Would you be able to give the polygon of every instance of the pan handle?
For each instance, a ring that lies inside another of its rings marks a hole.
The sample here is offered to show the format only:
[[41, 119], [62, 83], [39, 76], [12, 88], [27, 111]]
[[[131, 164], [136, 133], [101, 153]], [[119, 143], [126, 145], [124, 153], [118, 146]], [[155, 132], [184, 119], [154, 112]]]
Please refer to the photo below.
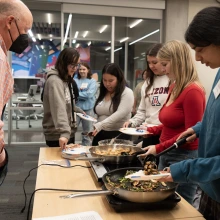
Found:
[[155, 156], [158, 157], [168, 152], [173, 149], [177, 148], [182, 145], [186, 143], [187, 142], [186, 139], [190, 136], [191, 136], [191, 134], [186, 136], [182, 138], [177, 141], [171, 146], [165, 150]]
[[78, 157], [74, 158], [75, 160], [88, 161], [92, 161], [101, 162], [101, 163], [105, 161], [105, 158], [103, 157]]
[[102, 190], [104, 191], [90, 192], [86, 193], [72, 194], [65, 196], [61, 196], [61, 198], [73, 198], [80, 197], [95, 196], [99, 196], [113, 194], [113, 192], [109, 190]]

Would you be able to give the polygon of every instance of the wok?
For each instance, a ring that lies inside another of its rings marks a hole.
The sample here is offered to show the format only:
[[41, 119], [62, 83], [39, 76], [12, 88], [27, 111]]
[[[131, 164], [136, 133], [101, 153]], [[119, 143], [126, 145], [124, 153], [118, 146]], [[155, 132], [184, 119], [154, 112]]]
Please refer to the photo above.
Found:
[[136, 171], [140, 170], [140, 167], [126, 167], [128, 168], [123, 168], [111, 171], [103, 175], [102, 179], [105, 185], [108, 190], [104, 190], [100, 191], [87, 193], [77, 194], [72, 194], [68, 196], [64, 197], [65, 198], [71, 198], [89, 196], [105, 195], [112, 194], [120, 198], [131, 202], [142, 203], [149, 203], [162, 201], [174, 193], [178, 184], [170, 182], [166, 183], [169, 188], [170, 189], [165, 189], [162, 191], [158, 190], [160, 189], [155, 189], [154, 191], [146, 192], [137, 192], [129, 191], [125, 189], [121, 188], [117, 188], [110, 185], [107, 180], [108, 176], [110, 178], [111, 182], [118, 183], [119, 183], [119, 179], [125, 176], [127, 170], [131, 170]]
[[[139, 154], [145, 153], [145, 151], [138, 147], [136, 147], [132, 145], [124, 145], [118, 144], [120, 145], [114, 144], [116, 145], [97, 146], [91, 147], [89, 150], [90, 153], [92, 157], [81, 157], [76, 158], [77, 160], [90, 161], [97, 161], [102, 163], [111, 164], [127, 164], [132, 162], [135, 160], [137, 160], [136, 156]], [[116, 150], [118, 149], [127, 149], [132, 152], [134, 152], [130, 155], [122, 155], [118, 156], [110, 155], [100, 155], [96, 153], [97, 150], [104, 151], [112, 150]]]

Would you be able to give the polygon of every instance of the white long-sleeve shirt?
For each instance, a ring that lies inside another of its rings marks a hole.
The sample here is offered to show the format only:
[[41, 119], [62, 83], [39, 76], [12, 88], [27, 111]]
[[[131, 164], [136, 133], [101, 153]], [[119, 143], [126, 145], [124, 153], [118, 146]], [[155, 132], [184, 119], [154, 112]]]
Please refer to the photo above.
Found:
[[121, 100], [119, 105], [117, 111], [113, 113], [113, 106], [111, 106], [110, 110], [109, 110], [112, 100], [106, 101], [105, 99], [99, 103], [96, 107], [96, 111], [98, 118], [97, 117], [98, 122], [94, 125], [97, 131], [103, 130], [107, 131], [111, 131], [118, 130], [122, 127], [124, 123], [130, 119], [131, 115], [132, 108], [134, 101], [134, 96], [132, 90], [126, 87], [123, 92], [121, 96]]
[[138, 126], [142, 124], [144, 122], [148, 124], [152, 124], [157, 125], [161, 124], [158, 118], [158, 116], [159, 112], [166, 100], [168, 95], [169, 85], [169, 78], [165, 75], [161, 76], [155, 76], [155, 77], [153, 85], [148, 92], [149, 96], [145, 97], [145, 91], [147, 86], [147, 82], [144, 83], [141, 89], [141, 101], [136, 114], [134, 117], [129, 120], [134, 126]]

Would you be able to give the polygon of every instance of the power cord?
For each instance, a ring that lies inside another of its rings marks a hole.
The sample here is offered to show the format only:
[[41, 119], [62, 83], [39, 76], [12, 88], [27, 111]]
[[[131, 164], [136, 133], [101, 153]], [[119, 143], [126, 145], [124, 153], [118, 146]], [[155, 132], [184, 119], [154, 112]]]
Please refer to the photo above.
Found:
[[[37, 169], [42, 166], [55, 166], [65, 168], [81, 167], [86, 168], [91, 168], [91, 166], [76, 165], [72, 166], [65, 166], [57, 164], [42, 164], [38, 166], [31, 169], [28, 174], [23, 183], [23, 189], [25, 198], [25, 202], [24, 206], [21, 211], [22, 214], [26, 208], [27, 197], [25, 187], [26, 180], [27, 180], [33, 170]], [[32, 198], [35, 193], [36, 192], [42, 190], [49, 190], [60, 191], [77, 192], [89, 192], [100, 191], [98, 190], [80, 190], [64, 189], [59, 189], [45, 188], [42, 188], [38, 189], [34, 190], [34, 191], [31, 196], [29, 203], [28, 208], [27, 220], [29, 219], [30, 206], [31, 204]]]

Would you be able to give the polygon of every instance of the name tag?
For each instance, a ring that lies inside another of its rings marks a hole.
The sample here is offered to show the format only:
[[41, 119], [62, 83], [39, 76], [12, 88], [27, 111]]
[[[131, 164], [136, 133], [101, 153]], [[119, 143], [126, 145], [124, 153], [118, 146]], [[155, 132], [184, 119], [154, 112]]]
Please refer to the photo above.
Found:
[[216, 99], [217, 99], [218, 95], [219, 97], [220, 91], [220, 79], [214, 88], [213, 91], [215, 98]]
[[88, 87], [88, 83], [82, 83], [80, 88], [82, 89], [86, 89]]

